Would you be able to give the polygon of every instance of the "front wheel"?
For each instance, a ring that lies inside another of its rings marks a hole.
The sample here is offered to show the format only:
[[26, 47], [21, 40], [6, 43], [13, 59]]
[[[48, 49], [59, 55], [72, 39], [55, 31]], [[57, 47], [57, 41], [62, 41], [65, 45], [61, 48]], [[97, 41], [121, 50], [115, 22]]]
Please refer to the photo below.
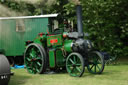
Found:
[[90, 73], [97, 74], [101, 74], [103, 72], [105, 64], [104, 57], [101, 53], [97, 51], [92, 51], [94, 52], [89, 53], [88, 58], [88, 63], [87, 68]]
[[77, 77], [81, 77], [83, 74], [85, 69], [84, 66], [85, 68], [84, 64], [84, 60], [82, 56], [78, 53], [72, 53], [67, 57], [66, 62], [66, 68], [68, 73], [72, 76]]

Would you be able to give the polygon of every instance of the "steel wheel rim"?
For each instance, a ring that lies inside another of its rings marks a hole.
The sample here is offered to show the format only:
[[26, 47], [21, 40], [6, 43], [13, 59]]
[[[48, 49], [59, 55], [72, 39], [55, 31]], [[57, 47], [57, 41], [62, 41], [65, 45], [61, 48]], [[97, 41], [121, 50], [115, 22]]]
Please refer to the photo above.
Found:
[[33, 44], [31, 46], [30, 44], [26, 50], [25, 55], [25, 64], [28, 72], [33, 74], [40, 73], [41, 72], [43, 67], [42, 68], [43, 64], [42, 62], [45, 61], [43, 59], [43, 55], [41, 49], [37, 46]]
[[82, 76], [82, 75], [84, 71], [83, 65], [84, 66], [82, 59], [81, 61], [81, 58], [77, 57], [80, 55], [73, 54], [71, 56], [70, 54], [66, 61], [66, 67], [67, 71], [70, 75], [74, 77], [78, 77]]
[[89, 65], [87, 67], [89, 71], [90, 72], [94, 74], [98, 74], [102, 73], [102, 72], [104, 68], [104, 61], [102, 55], [99, 54], [99, 52], [93, 52], [89, 57]]

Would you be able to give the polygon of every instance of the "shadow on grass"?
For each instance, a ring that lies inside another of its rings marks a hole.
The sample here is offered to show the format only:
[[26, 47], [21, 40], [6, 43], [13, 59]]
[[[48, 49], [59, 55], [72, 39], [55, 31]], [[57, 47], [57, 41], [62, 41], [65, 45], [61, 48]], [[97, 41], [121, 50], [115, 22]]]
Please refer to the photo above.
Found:
[[[89, 77], [93, 77], [99, 75], [100, 76], [104, 75], [108, 75], [109, 77], [109, 75], [118, 74], [121, 72], [117, 70], [106, 70], [104, 71], [100, 74], [93, 74], [87, 71], [89, 70], [85, 69], [85, 72], [84, 72], [82, 77], [87, 77], [87, 76]], [[51, 71], [47, 72], [44, 74], [42, 75], [47, 75], [60, 74], [58, 75], [63, 74], [67, 74], [69, 73], [65, 70], [61, 71]]]
[[115, 71], [113, 72], [111, 71], [107, 72], [108, 71], [104, 72], [100, 75], [109, 75], [107, 76], [120, 73], [119, 71]]
[[16, 75], [12, 76], [8, 85], [24, 85], [22, 84], [26, 83], [27, 80], [30, 79], [30, 76], [22, 75]]
[[100, 76], [107, 76], [105, 75], [109, 76], [114, 75], [115, 73], [115, 75], [120, 73], [120, 71], [118, 70], [105, 70], [100, 74], [93, 74], [91, 73], [86, 69], [82, 77], [86, 76], [89, 77], [94, 77], [99, 75]]
[[48, 71], [43, 74], [64, 74], [68, 72], [65, 70], [56, 70], [54, 71]]

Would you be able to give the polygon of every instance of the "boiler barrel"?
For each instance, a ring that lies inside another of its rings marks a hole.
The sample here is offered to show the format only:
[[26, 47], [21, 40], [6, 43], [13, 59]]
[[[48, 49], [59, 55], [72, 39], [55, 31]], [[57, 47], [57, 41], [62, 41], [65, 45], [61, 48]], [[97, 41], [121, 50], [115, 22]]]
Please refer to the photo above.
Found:
[[10, 79], [10, 73], [11, 75], [10, 69], [10, 65], [6, 57], [5, 56], [0, 54], [0, 85], [8, 85], [8, 83]]

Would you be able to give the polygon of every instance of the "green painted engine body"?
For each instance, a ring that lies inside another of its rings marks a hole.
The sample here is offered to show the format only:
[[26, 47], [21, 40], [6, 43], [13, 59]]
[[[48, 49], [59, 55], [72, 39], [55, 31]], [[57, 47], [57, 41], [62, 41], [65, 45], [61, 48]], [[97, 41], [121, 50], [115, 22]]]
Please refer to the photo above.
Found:
[[45, 49], [48, 55], [47, 57], [50, 57], [48, 58], [49, 60], [49, 66], [50, 68], [63, 67], [65, 66], [66, 56], [65, 55], [65, 51], [68, 52], [72, 52], [71, 45], [73, 41], [72, 40], [64, 39], [62, 36], [62, 34], [57, 34], [53, 35], [46, 35], [38, 36], [34, 41], [34, 43], [37, 43], [43, 46]]
[[40, 18], [42, 17], [38, 18], [31, 18], [23, 19], [25, 18], [21, 19], [4, 19], [0, 20], [0, 51], [6, 55], [7, 56], [22, 56], [24, 52], [25, 48], [25, 42], [28, 41], [33, 41], [35, 37], [35, 36], [39, 35], [37, 34], [43, 32], [43, 33], [47, 33], [47, 31], [49, 31], [48, 25], [49, 23], [49, 18], [47, 17]]

